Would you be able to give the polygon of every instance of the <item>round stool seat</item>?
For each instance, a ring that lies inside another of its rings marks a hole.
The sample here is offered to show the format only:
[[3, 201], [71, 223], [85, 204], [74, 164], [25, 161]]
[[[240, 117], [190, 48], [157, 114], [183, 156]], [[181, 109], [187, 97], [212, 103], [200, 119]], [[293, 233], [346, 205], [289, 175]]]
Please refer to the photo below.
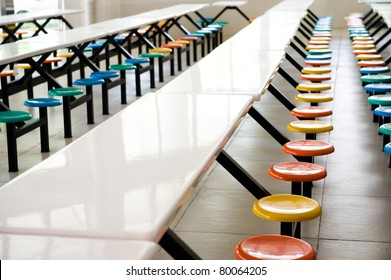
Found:
[[316, 93], [302, 93], [295, 96], [295, 100], [301, 102], [318, 103], [329, 102], [333, 100], [333, 98], [332, 96], [328, 94]]
[[22, 111], [0, 111], [0, 122], [5, 123], [12, 123], [23, 122], [31, 119], [32, 117], [32, 115], [30, 113]]
[[331, 64], [331, 61], [329, 60], [305, 60], [304, 63], [304, 65], [313, 66], [327, 66]]
[[296, 88], [298, 91], [307, 92], [317, 92], [321, 91], [330, 90], [332, 85], [320, 83], [301, 83], [296, 86]]
[[79, 79], [74, 81], [73, 84], [77, 86], [90, 86], [97, 85], [105, 83], [106, 82], [102, 79], [93, 78], [91, 77], [92, 78], [87, 78]]
[[180, 37], [177, 39], [182, 40], [193, 41], [197, 41], [198, 39], [198, 37], [192, 36], [194, 37], [190, 36], [183, 36], [185, 37]]
[[391, 136], [391, 123], [387, 123], [382, 125], [381, 125], [378, 130], [379, 130], [379, 133], [386, 135], [387, 135]]
[[368, 103], [370, 104], [384, 106], [391, 106], [391, 94], [381, 94], [379, 95], [373, 95], [369, 97], [368, 98]]
[[383, 59], [382, 55], [378, 54], [360, 54], [356, 56], [357, 60], [376, 60]]
[[330, 75], [322, 74], [303, 74], [300, 76], [300, 80], [305, 80], [309, 81], [318, 82], [324, 81], [331, 80], [331, 76]]
[[18, 63], [16, 66], [17, 68], [25, 70], [28, 70], [32, 68], [30, 64], [28, 63]]
[[99, 49], [101, 46], [102, 48], [103, 42], [95, 42], [97, 43], [92, 43], [88, 44], [87, 48], [94, 49]]
[[[318, 44], [307, 44], [305, 49], [309, 51], [310, 50], [323, 50], [328, 49], [329, 45], [327, 44], [322, 44], [324, 45]], [[331, 54], [331, 49], [330, 52]]]
[[383, 151], [386, 152], [386, 153], [391, 155], [391, 143], [389, 143], [385, 145]]
[[374, 113], [375, 115], [388, 118], [391, 118], [391, 106], [381, 106], [376, 108], [375, 107]]
[[365, 90], [369, 92], [373, 92], [382, 93], [391, 92], [391, 83], [379, 83], [377, 84], [369, 84], [364, 87]]
[[235, 249], [234, 254], [236, 259], [243, 260], [316, 260], [316, 253], [313, 247], [308, 243], [303, 240], [289, 236], [279, 235], [261, 235], [250, 237], [239, 242]]
[[31, 98], [33, 99], [29, 99], [24, 102], [24, 105], [30, 107], [52, 107], [61, 105], [63, 103], [59, 100], [54, 98]]
[[325, 42], [329, 43], [331, 39], [328, 37], [310, 37], [310, 41], [309, 42], [319, 41], [324, 42]]
[[193, 33], [185, 35], [185, 37], [192, 37], [201, 38], [205, 37], [205, 35], [200, 33]]
[[293, 182], [310, 182], [323, 179], [327, 176], [327, 171], [321, 166], [313, 163], [303, 162], [299, 162], [296, 161], [292, 162], [283, 162], [275, 164], [269, 168], [268, 173], [270, 176], [276, 179]]
[[75, 54], [72, 52], [68, 52], [64, 53], [60, 53], [56, 55], [59, 57], [64, 58], [70, 58]]
[[58, 88], [50, 90], [48, 93], [49, 96], [75, 96], [83, 94], [84, 92], [83, 90], [79, 88], [68, 87], [66, 88]]
[[177, 39], [179, 40], [171, 41], [170, 40], [169, 44], [173, 44], [188, 45], [189, 43], [189, 41], [187, 40], [181, 40]]
[[286, 153], [295, 156], [309, 157], [316, 156], [321, 156], [330, 154], [334, 152], [334, 146], [328, 143], [322, 141], [316, 140], [306, 140], [293, 140], [286, 143], [282, 146], [282, 150]]
[[212, 31], [208, 30], [198, 30], [193, 33], [207, 35], [209, 34], [212, 34]]
[[152, 53], [159, 53], [168, 54], [172, 52], [172, 49], [170, 48], [165, 48], [161, 47], [161, 48], [150, 49], [149, 52]]
[[54, 63], [62, 61], [63, 60], [59, 57], [52, 57], [54, 58], [49, 58], [43, 61], [45, 62], [42, 63], [47, 64]]
[[183, 45], [181, 44], [168, 43], [166, 44], [162, 44], [163, 49], [164, 48], [167, 48], [178, 49], [183, 47]]
[[311, 220], [318, 218], [321, 214], [321, 207], [318, 202], [310, 198], [302, 196], [297, 195], [283, 194], [277, 194], [275, 195], [271, 195], [260, 199], [253, 204], [252, 210], [255, 215], [259, 217], [267, 220], [285, 222], [301, 222]]
[[355, 45], [374, 45], [375, 43], [375, 41], [371, 40], [367, 41], [353, 41], [352, 43], [353, 47]]
[[109, 68], [111, 70], [122, 71], [135, 70], [137, 67], [135, 65], [131, 64], [112, 64], [114, 65], [110, 65]]
[[147, 58], [129, 58], [131, 59], [127, 59], [126, 58], [125, 63], [136, 65], [138, 64], [149, 63], [149, 59]]
[[165, 56], [164, 53], [154, 52], [150, 52], [152, 53], [142, 53], [141, 52], [140, 57], [149, 58], [160, 58]]
[[1, 72], [0, 73], [0, 77], [5, 77], [14, 76], [15, 74], [16, 73], [12, 70], [5, 70]]
[[90, 77], [98, 79], [108, 79], [115, 78], [119, 77], [119, 74], [115, 71], [95, 71], [97, 72], [92, 72], [90, 75]]
[[331, 55], [327, 54], [321, 54], [317, 55], [307, 55], [305, 58], [305, 60], [329, 60], [331, 59]]
[[305, 67], [300, 71], [304, 74], [321, 74], [330, 73], [331, 71], [332, 70], [328, 67]]
[[356, 44], [352, 46], [353, 50], [362, 50], [371, 49], [375, 49], [376, 46], [373, 44], [365, 44], [359, 45], [361, 44]]
[[356, 64], [359, 64], [357, 65], [361, 67], [365, 67], [382, 66], [386, 66], [386, 65], [385, 61], [381, 60], [374, 60], [366, 61], [362, 60], [364, 61], [360, 61]]
[[289, 131], [300, 133], [309, 133], [313, 134], [320, 133], [324, 133], [329, 132], [333, 130], [333, 126], [328, 122], [316, 120], [299, 120], [297, 121], [293, 121], [289, 123], [287, 127]]
[[365, 75], [360, 78], [362, 82], [369, 83], [391, 83], [391, 75], [386, 75], [381, 74], [377, 75]]
[[332, 109], [324, 107], [316, 106], [304, 106], [302, 107], [297, 107], [291, 110], [291, 115], [301, 118], [315, 118], [328, 116], [332, 115]]
[[378, 54], [378, 51], [375, 49], [358, 49], [360, 50], [355, 50], [352, 52], [354, 55], [365, 54]]
[[326, 48], [324, 49], [315, 49], [311, 48], [313, 49], [309, 49], [308, 54], [311, 55], [318, 55], [327, 54], [331, 54], [332, 52], [331, 50]]
[[390, 72], [390, 69], [388, 67], [384, 66], [385, 67], [364, 67], [360, 68], [360, 73], [363, 75], [370, 75], [386, 73]]
[[324, 40], [317, 38], [310, 38], [309, 42], [308, 43], [308, 44], [315, 45], [328, 45], [330, 41], [331, 40]]
[[369, 36], [356, 36], [352, 39], [355, 41], [373, 41], [373, 38]]

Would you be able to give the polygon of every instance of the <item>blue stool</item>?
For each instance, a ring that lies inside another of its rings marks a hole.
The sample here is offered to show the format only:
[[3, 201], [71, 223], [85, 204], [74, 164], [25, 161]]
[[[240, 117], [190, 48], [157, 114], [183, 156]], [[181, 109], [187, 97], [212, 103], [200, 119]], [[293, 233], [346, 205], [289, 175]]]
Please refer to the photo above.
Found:
[[60, 106], [62, 103], [60, 100], [52, 98], [33, 98], [25, 101], [24, 105], [28, 107], [35, 107], [39, 108], [39, 119], [29, 125], [30, 129], [28, 131], [32, 130], [39, 127], [40, 129], [41, 152], [50, 152], [49, 145], [48, 119], [47, 108], [50, 107]]
[[7, 144], [9, 172], [16, 172], [18, 171], [17, 144], [17, 137], [24, 135], [20, 133], [20, 129], [17, 129], [17, 123], [24, 122], [31, 119], [33, 117], [30, 113], [22, 111], [0, 111], [0, 123], [6, 123]]
[[150, 62], [148, 58], [131, 58], [125, 60], [125, 63], [132, 64], [136, 66], [135, 75], [136, 92], [136, 96], [141, 96], [141, 80], [140, 82], [141, 68], [142, 68], [141, 64], [148, 63]]
[[[105, 42], [103, 41], [97, 41], [99, 42], [91, 43], [87, 46], [87, 49], [90, 49], [92, 52], [92, 59], [99, 69], [100, 65], [99, 52], [98, 54], [99, 49], [101, 49]], [[106, 59], [106, 63], [110, 62], [108, 60], [107, 48], [105, 54]], [[108, 63], [107, 65], [109, 65]]]
[[99, 71], [95, 72], [92, 72], [90, 75], [91, 78], [99, 79], [103, 79], [105, 81], [102, 85], [102, 107], [103, 115], [108, 115], [109, 113], [109, 104], [108, 91], [109, 87], [110, 79], [117, 78], [119, 77], [119, 74], [115, 71]]
[[383, 149], [384, 152], [390, 155], [389, 168], [391, 168], [391, 143], [389, 143], [385, 145]]
[[374, 113], [377, 117], [378, 115], [379, 126], [385, 123], [389, 123], [391, 120], [391, 106], [382, 106], [375, 108]]
[[320, 54], [318, 55], [307, 55], [305, 59], [306, 60], [330, 60], [332, 58], [330, 54]]
[[384, 66], [385, 67], [378, 66], [376, 67], [364, 67], [360, 68], [360, 74], [363, 75], [370, 75], [381, 74], [390, 72], [390, 69], [388, 67]]
[[82, 79], [74, 80], [73, 84], [76, 86], [85, 86], [86, 88], [86, 95], [90, 95], [90, 102], [87, 102], [87, 112], [89, 112], [87, 115], [87, 124], [94, 124], [94, 117], [93, 98], [93, 94], [92, 87], [95, 85], [101, 85], [105, 83], [106, 82], [102, 79], [90, 78], [86, 78]]

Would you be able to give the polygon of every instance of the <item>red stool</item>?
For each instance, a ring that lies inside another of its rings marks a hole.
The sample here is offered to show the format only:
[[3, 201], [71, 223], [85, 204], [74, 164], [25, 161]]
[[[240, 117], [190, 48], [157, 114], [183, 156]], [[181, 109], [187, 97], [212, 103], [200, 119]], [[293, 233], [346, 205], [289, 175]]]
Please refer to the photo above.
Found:
[[316, 260], [316, 253], [313, 247], [308, 243], [303, 240], [293, 237], [281, 235], [260, 235], [256, 236], [250, 237], [239, 242], [235, 248], [234, 255], [238, 260]]
[[314, 156], [322, 156], [330, 154], [334, 152], [334, 146], [328, 143], [322, 141], [316, 140], [308, 140], [303, 139], [299, 140], [293, 140], [286, 143], [282, 146], [282, 151], [287, 154], [297, 157], [301, 161], [309, 162], [314, 163]]

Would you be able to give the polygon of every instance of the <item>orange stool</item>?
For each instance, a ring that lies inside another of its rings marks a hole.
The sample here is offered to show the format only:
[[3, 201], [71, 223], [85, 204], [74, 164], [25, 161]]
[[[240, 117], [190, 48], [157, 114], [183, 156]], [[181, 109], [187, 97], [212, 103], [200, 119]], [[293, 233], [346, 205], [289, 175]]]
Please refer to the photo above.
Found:
[[297, 107], [291, 110], [291, 115], [294, 116], [298, 117], [300, 119], [315, 119], [319, 117], [321, 117], [330, 116], [332, 113], [332, 109], [324, 107], [318, 106], [303, 106], [301, 107]]
[[293, 140], [286, 143], [282, 146], [282, 151], [287, 154], [289, 154], [296, 157], [298, 160], [313, 163], [315, 156], [322, 156], [330, 154], [334, 152], [334, 146], [328, 143], [322, 141], [316, 140], [309, 140], [301, 139], [299, 140]]
[[[52, 68], [52, 66], [53, 62], [55, 64], [62, 61], [62, 58], [56, 57], [52, 57], [54, 58], [49, 58], [47, 59], [43, 62], [44, 66], [45, 69], [48, 74], [51, 74], [53, 66]], [[54, 88], [54, 86], [49, 83], [51, 82], [48, 82], [48, 91]]]
[[176, 49], [177, 51], [177, 55], [178, 71], [182, 71], [182, 48], [186, 48], [185, 47], [183, 44], [173, 43], [166, 43], [168, 44], [164, 44], [163, 43], [162, 48]]
[[322, 74], [303, 74], [300, 76], [300, 80], [302, 80], [314, 82], [319, 82], [331, 80], [331, 76], [330, 75]]
[[297, 195], [303, 195], [310, 198], [312, 195], [312, 182], [323, 179], [327, 176], [326, 170], [321, 166], [313, 163], [305, 162], [283, 162], [272, 165], [269, 169], [268, 174], [273, 178], [285, 181], [291, 181], [291, 193]]
[[272, 235], [259, 235], [250, 237], [239, 242], [235, 248], [234, 255], [238, 260], [316, 260], [316, 253], [314, 248], [308, 243], [300, 239], [288, 236], [270, 234]]

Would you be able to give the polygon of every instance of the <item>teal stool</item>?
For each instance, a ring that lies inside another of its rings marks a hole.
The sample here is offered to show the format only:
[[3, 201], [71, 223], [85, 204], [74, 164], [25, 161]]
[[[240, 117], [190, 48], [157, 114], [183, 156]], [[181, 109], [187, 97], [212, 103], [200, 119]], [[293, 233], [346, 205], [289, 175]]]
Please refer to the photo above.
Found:
[[120, 73], [121, 94], [121, 104], [127, 104], [127, 98], [126, 79], [126, 71], [136, 70], [136, 66], [131, 64], [113, 64], [115, 65], [110, 65], [109, 69], [115, 71], [119, 71]]
[[391, 131], [391, 123], [387, 123], [382, 125], [379, 127], [379, 133], [383, 135], [383, 147], [387, 145], [390, 141]]
[[54, 107], [59, 106], [63, 103], [60, 100], [52, 98], [33, 98], [25, 101], [24, 104], [25, 106], [30, 107], [39, 108], [39, 119], [33, 123], [29, 124], [29, 131], [39, 127], [40, 129], [41, 152], [50, 152], [49, 145], [49, 135], [48, 122], [48, 118], [47, 107]]
[[7, 144], [8, 158], [8, 162], [9, 172], [16, 172], [18, 171], [17, 144], [17, 138], [22, 135], [17, 127], [17, 123], [24, 122], [31, 119], [32, 115], [30, 113], [22, 111], [0, 111], [0, 123], [6, 123]]
[[[72, 136], [71, 114], [71, 110], [86, 102], [92, 102], [91, 95], [85, 95], [81, 97], [76, 98], [76, 96], [82, 95], [84, 92], [82, 89], [74, 87], [67, 88], [58, 88], [48, 91], [49, 96], [55, 96], [57, 97], [62, 96], [63, 110], [64, 136], [64, 138], [71, 138]], [[93, 112], [88, 112], [88, 108], [92, 106], [92, 103], [91, 106], [87, 106], [87, 119], [94, 118], [89, 114], [93, 114]]]
[[164, 82], [163, 63], [163, 58], [166, 56], [162, 53], [141, 53], [140, 56], [141, 58], [145, 58], [149, 59], [150, 65], [150, 86], [151, 88], [155, 88], [155, 75], [154, 66], [155, 64], [154, 59], [157, 58], [158, 60], [158, 66], [159, 74], [158, 72], [159, 78], [159, 82]]
[[87, 116], [87, 124], [94, 124], [94, 117], [93, 98], [93, 92], [92, 87], [95, 85], [101, 85], [105, 83], [106, 82], [102, 79], [90, 78], [82, 78], [84, 79], [79, 79], [74, 81], [73, 84], [76, 86], [85, 86], [86, 88], [86, 95], [90, 95], [90, 102], [87, 102], [87, 112], [90, 112]]
[[99, 79], [103, 79], [105, 81], [102, 85], [102, 111], [103, 115], [108, 115], [109, 113], [109, 98], [108, 96], [109, 84], [111, 84], [111, 79], [120, 77], [119, 76], [119, 75], [116, 71], [112, 71], [108, 70], [110, 71], [100, 71], [92, 72], [90, 75], [91, 78]]
[[375, 75], [367, 75], [361, 76], [360, 80], [361, 80], [364, 85], [364, 86], [368, 84], [375, 83], [391, 83], [391, 75], [379, 74]]

